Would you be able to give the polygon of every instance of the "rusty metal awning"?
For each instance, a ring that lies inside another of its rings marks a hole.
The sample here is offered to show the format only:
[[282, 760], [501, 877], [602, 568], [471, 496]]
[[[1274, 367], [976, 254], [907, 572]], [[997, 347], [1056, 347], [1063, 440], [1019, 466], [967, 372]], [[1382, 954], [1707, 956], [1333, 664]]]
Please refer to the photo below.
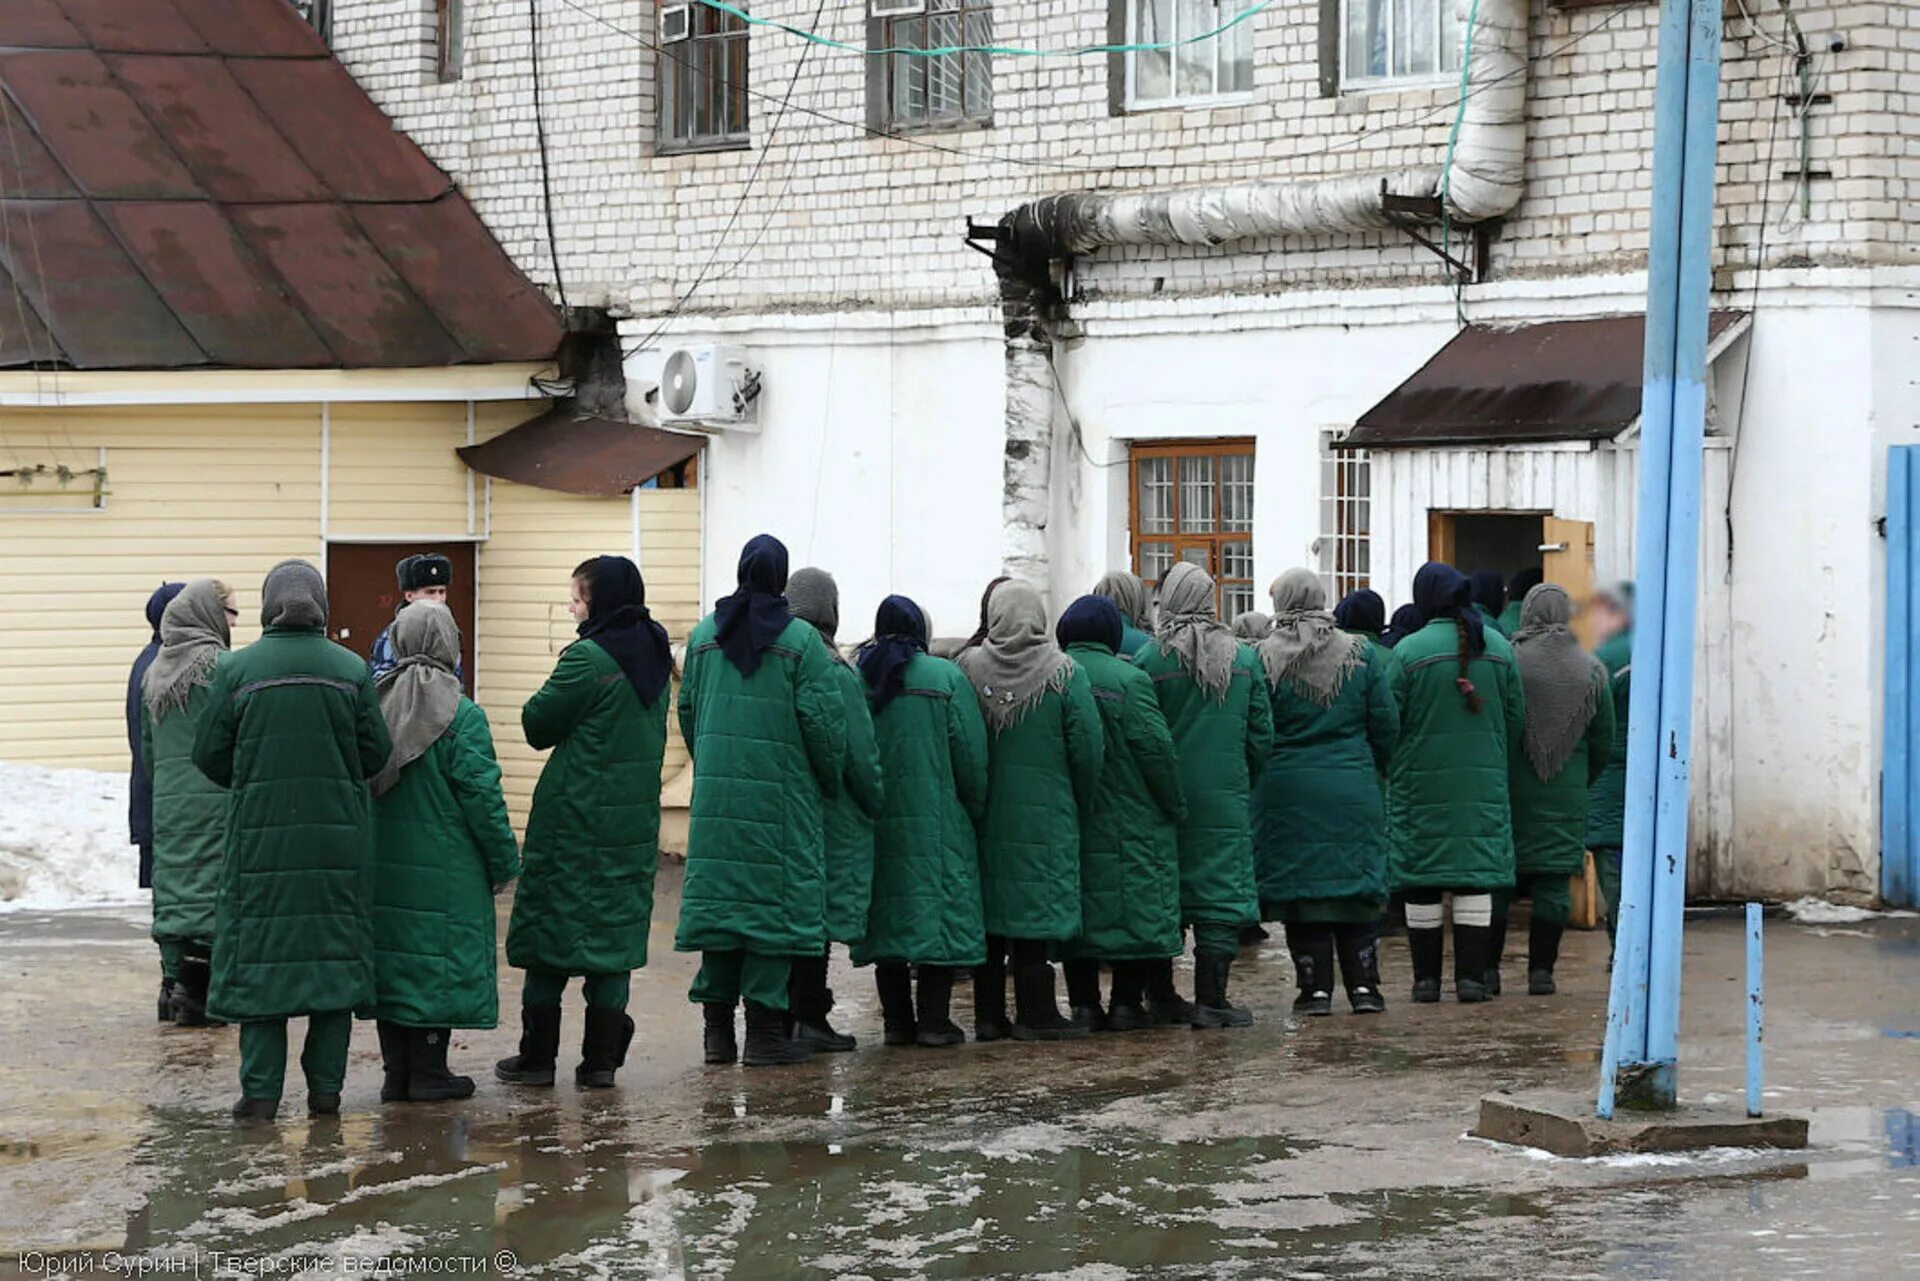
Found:
[[706, 437], [604, 418], [581, 412], [569, 401], [560, 401], [544, 413], [485, 442], [456, 449], [458, 456], [473, 470], [495, 478], [566, 493], [610, 497], [624, 494], [697, 456], [705, 446]]
[[[1471, 324], [1448, 342], [1420, 369], [1365, 414], [1341, 443], [1350, 447], [1376, 449], [1472, 444], [1607, 440], [1616, 437], [1639, 418], [1642, 395], [1644, 316], [1635, 315], [1502, 327]], [[1729, 310], [1712, 313], [1709, 330], [1710, 356], [1726, 345], [1748, 313]]]

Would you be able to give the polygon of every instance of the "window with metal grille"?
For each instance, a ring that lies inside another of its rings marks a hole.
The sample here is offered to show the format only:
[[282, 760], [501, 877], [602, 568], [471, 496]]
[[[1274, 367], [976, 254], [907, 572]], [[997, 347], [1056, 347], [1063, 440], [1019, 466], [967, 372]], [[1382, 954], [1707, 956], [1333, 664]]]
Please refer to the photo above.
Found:
[[1413, 84], [1458, 78], [1464, 41], [1464, 18], [1454, 0], [1342, 0], [1342, 86], [1351, 88], [1393, 84]]
[[1223, 32], [1219, 30], [1252, 7], [1255, 0], [1110, 0], [1126, 6], [1126, 44], [1169, 46], [1125, 54], [1126, 106], [1141, 109], [1196, 103], [1248, 94], [1252, 89], [1254, 19], [1239, 22]]
[[[992, 112], [992, 72], [989, 54], [969, 51], [932, 55], [898, 53], [869, 59], [869, 118], [873, 128], [894, 132], [965, 127], [990, 123]], [[896, 0], [886, 0], [873, 6], [882, 13], [869, 18], [869, 47], [875, 49], [932, 49], [986, 46], [992, 42], [992, 6], [990, 0], [925, 0], [920, 12], [900, 13], [891, 11], [915, 6]]]
[[464, 0], [434, 0], [435, 12], [435, 71], [439, 81], [445, 83], [460, 80], [463, 74], [464, 18]]
[[[663, 8], [663, 37], [659, 59], [660, 146], [668, 151], [737, 146], [748, 141], [748, 69], [749, 39], [747, 23], [734, 15], [697, 3]], [[674, 10], [672, 25], [665, 21]]]
[[1320, 567], [1331, 600], [1336, 602], [1350, 592], [1370, 587], [1370, 503], [1371, 465], [1368, 451], [1341, 447], [1337, 433], [1324, 431], [1321, 435], [1321, 512], [1319, 549]]
[[1207, 570], [1217, 581], [1216, 607], [1223, 622], [1255, 607], [1253, 552], [1254, 445], [1251, 440], [1196, 441], [1137, 443], [1132, 448], [1130, 517], [1134, 570], [1150, 587], [1155, 587], [1177, 560], [1187, 560]]

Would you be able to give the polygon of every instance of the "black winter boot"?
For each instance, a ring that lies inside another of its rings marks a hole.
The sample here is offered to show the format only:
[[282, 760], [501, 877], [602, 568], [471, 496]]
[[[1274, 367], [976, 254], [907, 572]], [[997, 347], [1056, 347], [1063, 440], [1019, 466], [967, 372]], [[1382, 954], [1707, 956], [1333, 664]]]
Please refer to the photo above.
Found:
[[450, 1042], [450, 1030], [442, 1028], [408, 1028], [408, 1070], [406, 1096], [409, 1101], [422, 1102], [465, 1099], [473, 1096], [475, 1084], [472, 1078], [454, 1074], [448, 1069], [447, 1058]]
[[1441, 999], [1444, 952], [1444, 932], [1442, 927], [1426, 928], [1409, 926], [1406, 931], [1413, 972], [1412, 1002], [1417, 1003], [1436, 1003]]
[[1196, 954], [1195, 998], [1191, 1025], [1197, 1029], [1237, 1027], [1250, 1026], [1254, 1020], [1250, 1010], [1232, 1005], [1227, 996], [1230, 971], [1234, 958], [1233, 954], [1206, 952]]
[[1149, 1017], [1145, 1008], [1142, 970], [1145, 963], [1137, 961], [1115, 961], [1112, 966], [1112, 988], [1106, 1024], [1106, 1031], [1118, 1033], [1134, 1031], [1150, 1026]]
[[183, 955], [180, 962], [180, 972], [171, 994], [171, 1019], [177, 1026], [196, 1027], [212, 1026], [212, 1022], [206, 1015], [206, 999], [210, 984], [210, 955], [204, 952], [192, 951]]
[[160, 985], [157, 1010], [157, 1021], [166, 1023], [173, 1021], [172, 1006], [172, 993], [175, 986], [175, 980], [163, 977]]
[[825, 955], [792, 961], [789, 988], [789, 1016], [792, 1021], [790, 1034], [816, 1052], [830, 1053], [851, 1052], [858, 1046], [856, 1038], [835, 1030], [827, 1019], [835, 1001], [831, 990], [827, 985], [828, 959]]
[[1101, 1006], [1098, 960], [1074, 959], [1063, 962], [1062, 967], [1066, 983], [1071, 1021], [1093, 1032], [1104, 1031], [1106, 1023], [1105, 1012]]
[[1544, 922], [1536, 916], [1530, 923], [1528, 956], [1529, 976], [1528, 990], [1530, 995], [1554, 995], [1557, 991], [1554, 974], [1565, 928], [1562, 924]]
[[1011, 1035], [1011, 1023], [1007, 1016], [1006, 995], [1007, 971], [1005, 938], [989, 937], [986, 961], [974, 971], [975, 1040], [981, 1042], [998, 1041]]
[[786, 1031], [787, 1018], [785, 1012], [748, 1000], [745, 1015], [746, 1034], [742, 1062], [747, 1067], [781, 1066], [806, 1062], [812, 1057], [812, 1051], [806, 1044], [788, 1035]]
[[1015, 973], [1016, 1018], [1011, 1030], [1013, 1039], [1025, 1041], [1049, 1041], [1075, 1039], [1086, 1036], [1089, 1029], [1061, 1016], [1056, 1003], [1053, 967], [1045, 961], [1023, 963]]
[[1243, 948], [1262, 944], [1270, 940], [1271, 935], [1259, 922], [1240, 927], [1238, 938], [1239, 945]]
[[559, 1005], [522, 1007], [522, 1034], [517, 1055], [496, 1062], [496, 1078], [507, 1083], [538, 1086], [553, 1086], [561, 1029], [561, 1009]]
[[586, 1010], [581, 1049], [582, 1059], [575, 1072], [576, 1085], [583, 1088], [612, 1088], [617, 1069], [623, 1065], [635, 1032], [635, 1023], [625, 1010], [590, 1006]]
[[1180, 996], [1174, 986], [1172, 958], [1142, 962], [1142, 971], [1145, 984], [1147, 1026], [1191, 1026], [1193, 1015], [1193, 1004]]
[[1501, 993], [1501, 969], [1508, 930], [1508, 914], [1496, 905], [1488, 932], [1488, 961], [1484, 983], [1488, 997], [1498, 997]]
[[735, 1027], [735, 1006], [731, 1004], [707, 1003], [702, 1006], [704, 1026], [703, 1037], [704, 1062], [709, 1065], [729, 1065], [736, 1062], [739, 1054]]
[[[916, 1045], [918, 1029], [914, 1009], [911, 968], [904, 962], [882, 962], [875, 966], [875, 983], [883, 1018], [883, 1043], [891, 1048]], [[923, 966], [921, 982], [923, 993], [926, 985], [926, 970]]]
[[1461, 1004], [1486, 1002], [1490, 996], [1486, 983], [1492, 931], [1489, 926], [1463, 926], [1456, 919], [1454, 928], [1456, 997]]
[[383, 1081], [380, 1098], [383, 1103], [401, 1102], [408, 1100], [409, 1056], [410, 1045], [407, 1028], [381, 1019], [376, 1025], [383, 1069]]
[[950, 1018], [950, 1003], [955, 971], [951, 967], [922, 965], [918, 974], [918, 1017], [915, 1043], [921, 1047], [942, 1048], [963, 1044], [966, 1038], [961, 1028]]
[[339, 1115], [341, 1108], [341, 1096], [338, 1092], [324, 1093], [310, 1092], [308, 1096], [308, 1113], [310, 1117], [331, 1117]]
[[232, 1107], [232, 1115], [236, 1121], [271, 1121], [276, 1118], [279, 1105], [279, 1099], [256, 1099], [242, 1096]]
[[1293, 1003], [1293, 1010], [1297, 1013], [1315, 1017], [1332, 1015], [1332, 985], [1334, 978], [1334, 940], [1331, 926], [1323, 924], [1288, 926], [1286, 933], [1287, 945], [1294, 961], [1298, 994]]
[[1356, 923], [1335, 926], [1335, 942], [1340, 966], [1350, 1005], [1355, 1014], [1383, 1013], [1386, 1005], [1380, 984], [1377, 941], [1372, 923]]

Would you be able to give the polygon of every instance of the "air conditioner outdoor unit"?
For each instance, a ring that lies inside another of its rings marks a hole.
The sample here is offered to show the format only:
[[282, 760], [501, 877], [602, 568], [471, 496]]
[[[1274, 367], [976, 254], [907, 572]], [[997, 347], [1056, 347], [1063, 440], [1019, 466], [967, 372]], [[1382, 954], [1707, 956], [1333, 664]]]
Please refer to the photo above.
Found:
[[663, 44], [685, 41], [690, 36], [690, 4], [674, 4], [662, 7], [660, 11], [660, 39]]
[[758, 431], [756, 404], [761, 389], [760, 372], [749, 366], [741, 348], [705, 343], [667, 350], [660, 365], [655, 406], [660, 423], [679, 422], [723, 429]]
[[870, 0], [870, 15], [875, 18], [882, 18], [919, 15], [926, 12], [926, 0]]

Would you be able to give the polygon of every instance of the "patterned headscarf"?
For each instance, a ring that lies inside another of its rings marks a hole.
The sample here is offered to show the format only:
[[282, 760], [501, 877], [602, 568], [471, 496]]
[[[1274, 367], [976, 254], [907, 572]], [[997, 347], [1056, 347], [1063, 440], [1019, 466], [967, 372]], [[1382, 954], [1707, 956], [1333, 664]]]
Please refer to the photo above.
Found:
[[1175, 564], [1160, 583], [1160, 602], [1155, 639], [1162, 653], [1174, 653], [1183, 668], [1215, 702], [1225, 702], [1240, 644], [1216, 615], [1214, 578], [1198, 566], [1184, 561]]

